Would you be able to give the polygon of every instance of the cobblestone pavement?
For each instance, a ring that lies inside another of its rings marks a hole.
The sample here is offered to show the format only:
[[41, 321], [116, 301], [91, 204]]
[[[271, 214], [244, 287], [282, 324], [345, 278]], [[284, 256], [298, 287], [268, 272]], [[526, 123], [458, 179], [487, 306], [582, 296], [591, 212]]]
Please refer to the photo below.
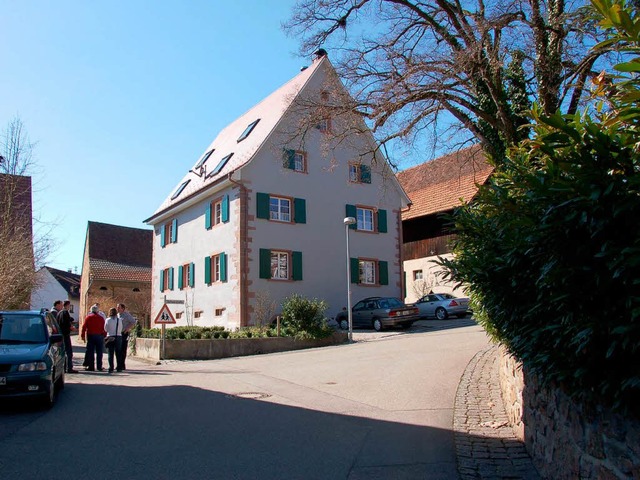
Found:
[[458, 387], [454, 410], [454, 425], [456, 452], [458, 460], [458, 471], [462, 480], [481, 479], [521, 479], [532, 480], [540, 478], [523, 444], [515, 436], [509, 424], [502, 400], [499, 383], [497, 347], [491, 346], [475, 355], [467, 367]]

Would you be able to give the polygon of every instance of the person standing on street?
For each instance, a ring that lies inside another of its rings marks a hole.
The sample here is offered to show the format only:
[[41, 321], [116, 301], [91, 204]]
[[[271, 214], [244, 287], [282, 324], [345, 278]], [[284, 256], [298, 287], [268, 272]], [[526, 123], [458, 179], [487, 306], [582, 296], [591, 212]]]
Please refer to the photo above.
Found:
[[105, 331], [105, 320], [98, 313], [98, 306], [91, 306], [91, 312], [84, 320], [81, 333], [82, 340], [87, 342], [86, 370], [94, 372], [96, 364], [98, 371], [103, 371], [102, 365]]
[[105, 324], [105, 328], [107, 336], [105, 341], [108, 351], [109, 373], [114, 372], [114, 353], [116, 360], [116, 369], [118, 372], [122, 371], [122, 359], [121, 355], [122, 343], [122, 323], [118, 317], [116, 308], [111, 308]]
[[128, 341], [131, 330], [134, 328], [137, 322], [130, 313], [126, 311], [126, 307], [124, 303], [119, 303], [116, 307], [120, 321], [122, 322], [122, 337], [121, 360], [120, 365], [121, 363], [122, 370], [126, 370], [126, 358], [128, 347]]
[[50, 333], [59, 333], [56, 326], [58, 313], [62, 310], [63, 306], [62, 300], [54, 300], [52, 309], [46, 315], [47, 319], [47, 323]]
[[64, 345], [67, 358], [66, 371], [68, 373], [78, 373], [78, 371], [73, 368], [73, 347], [71, 341], [71, 332], [76, 329], [73, 325], [73, 320], [69, 312], [71, 305], [70, 300], [64, 301], [62, 310], [57, 315], [57, 322], [60, 328], [60, 332], [63, 336]]

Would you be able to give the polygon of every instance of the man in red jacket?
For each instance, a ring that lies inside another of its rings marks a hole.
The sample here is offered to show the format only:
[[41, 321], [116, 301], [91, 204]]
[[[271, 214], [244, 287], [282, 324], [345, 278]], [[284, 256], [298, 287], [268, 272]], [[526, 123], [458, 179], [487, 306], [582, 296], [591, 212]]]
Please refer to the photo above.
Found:
[[91, 307], [91, 313], [85, 319], [82, 327], [81, 336], [82, 340], [87, 342], [87, 363], [86, 370], [90, 371], [94, 371], [96, 365], [99, 372], [103, 371], [102, 362], [103, 358], [104, 338], [106, 334], [105, 327], [105, 321], [103, 317], [98, 314], [98, 307], [95, 305]]

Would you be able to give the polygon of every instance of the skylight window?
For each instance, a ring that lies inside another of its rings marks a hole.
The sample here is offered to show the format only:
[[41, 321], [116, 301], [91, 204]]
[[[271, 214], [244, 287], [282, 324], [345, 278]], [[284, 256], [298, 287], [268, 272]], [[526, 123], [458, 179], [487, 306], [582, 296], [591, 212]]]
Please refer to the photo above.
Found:
[[189, 178], [188, 180], [184, 181], [177, 189], [172, 196], [171, 199], [172, 200], [176, 198], [180, 195], [191, 180]]
[[216, 149], [212, 149], [210, 150], [204, 154], [202, 156], [198, 162], [194, 167], [194, 169], [197, 169], [201, 167], [208, 159], [214, 151]]
[[238, 143], [247, 138], [258, 123], [261, 119], [258, 119], [248, 125], [244, 131], [237, 140]]
[[230, 153], [230, 154], [226, 156], [222, 159], [220, 161], [212, 172], [207, 175], [207, 178], [215, 175], [219, 173], [224, 167], [231, 157], [232, 157], [234, 153]]

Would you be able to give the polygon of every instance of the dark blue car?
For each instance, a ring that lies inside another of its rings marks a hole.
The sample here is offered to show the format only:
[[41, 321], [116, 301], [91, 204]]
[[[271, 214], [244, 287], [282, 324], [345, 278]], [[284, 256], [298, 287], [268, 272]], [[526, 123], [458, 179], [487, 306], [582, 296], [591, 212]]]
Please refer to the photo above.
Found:
[[55, 403], [58, 391], [64, 388], [66, 358], [63, 340], [59, 327], [55, 320], [43, 311], [0, 311], [0, 399], [22, 397], [38, 397], [46, 406], [51, 407]]

